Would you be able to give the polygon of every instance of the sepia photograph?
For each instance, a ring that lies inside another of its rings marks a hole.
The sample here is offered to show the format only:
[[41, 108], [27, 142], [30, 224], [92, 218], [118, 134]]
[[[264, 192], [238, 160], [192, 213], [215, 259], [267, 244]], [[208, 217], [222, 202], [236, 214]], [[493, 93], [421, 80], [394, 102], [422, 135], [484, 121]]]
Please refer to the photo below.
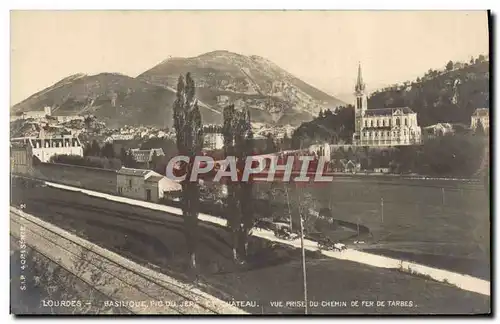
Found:
[[492, 277], [490, 161], [490, 81], [490, 35], [493, 16], [488, 10], [408, 11], [324, 10], [10, 10], [10, 210], [8, 237], [10, 244], [10, 313], [16, 316], [37, 315], [492, 315]]

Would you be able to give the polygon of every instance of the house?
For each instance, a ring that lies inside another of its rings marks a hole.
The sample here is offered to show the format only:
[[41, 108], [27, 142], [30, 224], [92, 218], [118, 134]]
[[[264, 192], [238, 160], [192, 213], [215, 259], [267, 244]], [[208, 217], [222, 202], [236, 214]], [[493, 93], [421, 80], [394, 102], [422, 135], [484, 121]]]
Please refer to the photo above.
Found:
[[333, 172], [343, 172], [344, 168], [344, 166], [340, 159], [334, 159], [330, 161], [329, 166], [330, 170]]
[[181, 185], [178, 183], [162, 175], [151, 170], [127, 168], [123, 167], [117, 171], [117, 190], [118, 194], [129, 198], [157, 202], [165, 196], [165, 193], [179, 191], [181, 190]]
[[207, 150], [215, 150], [222, 149], [224, 146], [224, 139], [222, 134], [221, 133], [217, 133], [213, 132], [215, 133], [208, 133], [204, 134], [204, 143], [203, 148]]
[[132, 156], [139, 166], [147, 168], [151, 167], [150, 166], [153, 161], [154, 156], [160, 157], [165, 156], [165, 155], [162, 148], [154, 148], [150, 149], [143, 150], [139, 149], [131, 149], [131, 152]]
[[389, 168], [387, 167], [376, 167], [375, 169], [374, 167], [374, 172], [377, 173], [385, 173], [383, 174], [389, 173]]
[[343, 172], [348, 173], [355, 173], [360, 171], [361, 170], [361, 166], [360, 163], [356, 163], [351, 160], [341, 160], [342, 165], [343, 163], [344, 168]]
[[454, 128], [452, 124], [448, 123], [437, 123], [437, 124], [424, 127], [422, 131], [424, 139], [431, 139], [436, 137], [454, 133]]
[[312, 153], [316, 153], [318, 157], [319, 156], [323, 157], [325, 160], [326, 161], [330, 161], [331, 155], [330, 145], [327, 143], [323, 143], [325, 144], [314, 144], [309, 147], [309, 152]]
[[354, 173], [359, 172], [361, 169], [361, 164], [355, 162], [351, 160], [343, 159], [334, 159], [329, 162], [329, 167], [332, 172]]
[[489, 130], [489, 109], [487, 108], [477, 108], [471, 117], [471, 129], [475, 131], [479, 124], [481, 124], [482, 125], [484, 130], [487, 131]]
[[135, 139], [133, 134], [114, 134], [106, 138], [105, 142], [108, 143], [113, 143], [116, 141], [127, 141]]

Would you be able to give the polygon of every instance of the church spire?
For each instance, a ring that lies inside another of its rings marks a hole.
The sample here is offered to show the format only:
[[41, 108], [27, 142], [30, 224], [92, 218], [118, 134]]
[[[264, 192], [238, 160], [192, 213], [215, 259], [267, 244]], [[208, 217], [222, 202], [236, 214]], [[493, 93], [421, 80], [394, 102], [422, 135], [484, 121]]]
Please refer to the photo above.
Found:
[[361, 67], [361, 66], [360, 62], [358, 68], [358, 72], [357, 81], [355, 86], [355, 90], [357, 93], [362, 92], [365, 90], [365, 85], [363, 82]]

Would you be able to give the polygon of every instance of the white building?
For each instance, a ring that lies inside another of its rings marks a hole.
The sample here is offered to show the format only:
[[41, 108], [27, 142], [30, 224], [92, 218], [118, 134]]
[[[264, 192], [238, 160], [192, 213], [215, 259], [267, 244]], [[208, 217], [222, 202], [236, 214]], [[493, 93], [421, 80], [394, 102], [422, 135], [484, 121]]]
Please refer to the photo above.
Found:
[[330, 144], [326, 143], [322, 144], [314, 144], [309, 147], [309, 152], [318, 154], [319, 153], [318, 157], [319, 156], [323, 157], [325, 161], [330, 161], [331, 157], [331, 151]]
[[70, 135], [52, 136], [46, 137], [40, 134], [40, 137], [29, 137], [12, 139], [12, 142], [20, 142], [28, 144], [30, 146], [33, 156], [35, 156], [42, 162], [48, 162], [52, 156], [59, 155], [72, 155], [83, 156], [83, 147], [78, 137]]
[[143, 150], [139, 149], [131, 149], [131, 153], [135, 161], [140, 165], [149, 168], [150, 164], [153, 160], [154, 155], [161, 158], [161, 157], [165, 156], [164, 152], [162, 148], [154, 148], [150, 149]]
[[431, 139], [436, 137], [454, 133], [454, 129], [452, 124], [448, 123], [436, 123], [438, 124], [428, 126], [423, 128], [422, 133], [422, 137], [425, 139]]
[[134, 135], [132, 134], [113, 134], [105, 139], [105, 142], [108, 143], [112, 143], [115, 141], [133, 140], [134, 139]]
[[131, 198], [156, 202], [164, 197], [165, 193], [174, 191], [179, 191], [182, 189], [180, 184], [151, 170], [127, 168], [122, 167], [121, 169], [117, 171], [117, 191], [120, 195]]
[[477, 108], [471, 117], [471, 129], [475, 130], [481, 122], [484, 130], [487, 131], [489, 130], [489, 109], [487, 108]]
[[224, 146], [224, 138], [222, 134], [220, 133], [205, 133], [204, 136], [204, 142], [203, 149], [210, 150], [215, 150], [222, 149]]
[[82, 116], [73, 115], [70, 115], [66, 116], [52, 116], [56, 118], [59, 123], [64, 123], [69, 122], [75, 120], [85, 121], [83, 120], [86, 119]]
[[390, 146], [413, 145], [421, 143], [421, 129], [418, 125], [417, 114], [407, 107], [391, 108], [368, 109], [367, 104], [366, 86], [363, 82], [361, 68], [359, 65], [358, 72], [357, 82], [355, 86], [355, 94], [356, 98], [355, 107], [355, 132], [353, 136], [353, 144], [361, 146]]

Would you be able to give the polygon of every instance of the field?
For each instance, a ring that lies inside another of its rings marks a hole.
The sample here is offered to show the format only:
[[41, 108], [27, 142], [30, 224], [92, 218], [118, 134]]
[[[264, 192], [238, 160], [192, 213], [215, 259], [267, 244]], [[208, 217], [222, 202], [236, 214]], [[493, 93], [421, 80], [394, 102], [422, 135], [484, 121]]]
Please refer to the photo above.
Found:
[[[83, 194], [46, 187], [25, 189], [13, 186], [12, 204], [23, 201], [27, 204], [26, 211], [108, 249], [116, 252], [135, 261], [182, 280], [189, 280], [186, 276], [187, 254], [181, 218], [163, 212], [127, 205], [87, 196]], [[326, 258], [316, 253], [307, 253], [307, 267], [309, 299], [316, 301], [346, 301], [350, 306], [350, 301], [374, 300], [411, 301], [412, 307], [333, 307], [324, 305], [311, 310], [313, 314], [325, 313], [446, 314], [489, 313], [490, 298], [458, 289], [450, 285], [392, 270], [376, 268], [352, 262]], [[303, 308], [298, 304], [278, 307], [271, 305], [272, 301], [299, 301], [303, 299], [300, 251], [267, 242], [256, 238], [251, 240], [249, 249], [250, 255], [247, 265], [242, 267], [234, 264], [231, 259], [230, 236], [226, 229], [204, 223], [201, 227], [198, 255], [200, 288], [224, 300], [255, 302], [244, 309], [252, 313], [278, 314], [283, 313], [303, 313]]]
[[[288, 184], [288, 192], [294, 224], [298, 224], [298, 207], [305, 205], [310, 206], [315, 210], [330, 208], [333, 218], [343, 221], [368, 227], [371, 235], [358, 238], [367, 243], [356, 247], [381, 254], [398, 257], [483, 278], [489, 279], [490, 257], [490, 208], [488, 195], [481, 184], [447, 180], [415, 180], [385, 177], [373, 178], [356, 178], [338, 177], [331, 183], [323, 185], [310, 185], [298, 187]], [[274, 190], [274, 195], [269, 193], [269, 184], [259, 184], [257, 190], [276, 201], [287, 202], [283, 190]], [[284, 218], [288, 213], [287, 208], [281, 208]], [[275, 184], [275, 188], [282, 189], [284, 184]], [[359, 240], [353, 237], [350, 241]]]

